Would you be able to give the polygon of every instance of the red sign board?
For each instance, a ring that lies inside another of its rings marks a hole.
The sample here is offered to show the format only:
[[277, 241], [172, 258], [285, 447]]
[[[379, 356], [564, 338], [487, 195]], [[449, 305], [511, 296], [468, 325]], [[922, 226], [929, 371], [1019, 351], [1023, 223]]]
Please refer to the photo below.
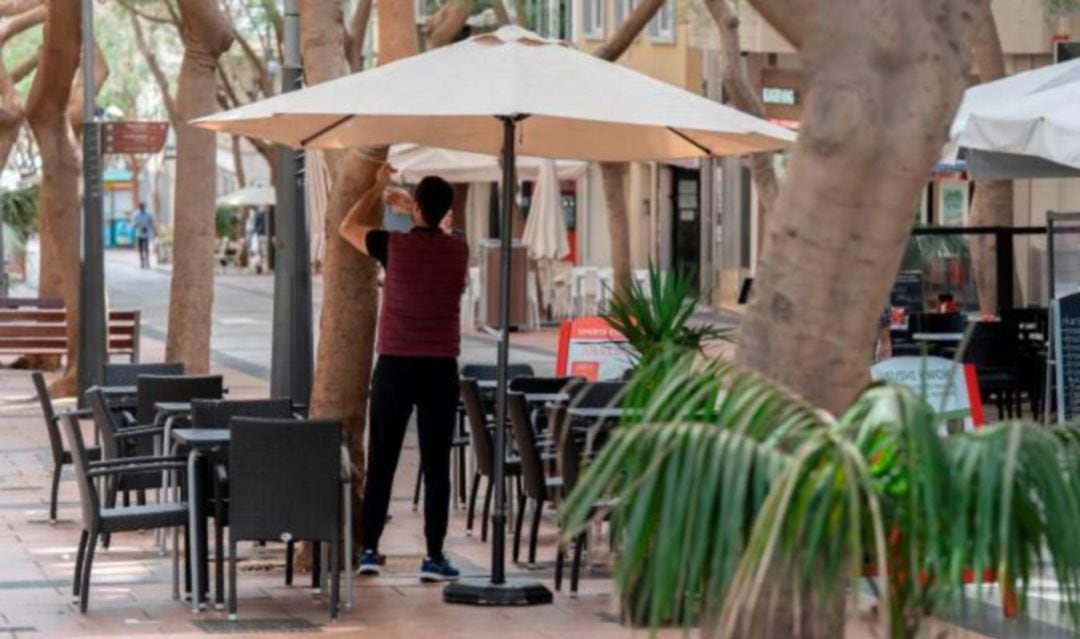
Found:
[[103, 134], [104, 154], [148, 154], [160, 152], [164, 147], [169, 124], [165, 122], [149, 121], [124, 121], [120, 122], [108, 122], [103, 124]]

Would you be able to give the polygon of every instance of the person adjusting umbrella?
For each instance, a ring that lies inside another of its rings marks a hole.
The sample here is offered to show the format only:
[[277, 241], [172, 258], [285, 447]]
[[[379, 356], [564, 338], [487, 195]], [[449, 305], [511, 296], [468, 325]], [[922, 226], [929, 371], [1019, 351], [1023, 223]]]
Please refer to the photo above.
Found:
[[[424, 486], [424, 530], [428, 550], [420, 571], [422, 581], [452, 581], [460, 575], [443, 553], [450, 504], [450, 454], [459, 394], [458, 357], [460, 350], [460, 302], [468, 276], [468, 243], [449, 232], [454, 191], [445, 180], [430, 175], [419, 182], [413, 198], [401, 189], [386, 189], [394, 168], [384, 163], [378, 170], [375, 183], [346, 216], [339, 229], [340, 236], [359, 251], [375, 259], [386, 269], [376, 345], [377, 359], [371, 385], [370, 440], [363, 510], [363, 548], [360, 558], [359, 574], [379, 574], [382, 560], [377, 550], [387, 517], [393, 480], [407, 426], [415, 406]], [[385, 200], [391, 207], [410, 214], [414, 225], [410, 232], [392, 232], [363, 225], [361, 215], [379, 200]]]

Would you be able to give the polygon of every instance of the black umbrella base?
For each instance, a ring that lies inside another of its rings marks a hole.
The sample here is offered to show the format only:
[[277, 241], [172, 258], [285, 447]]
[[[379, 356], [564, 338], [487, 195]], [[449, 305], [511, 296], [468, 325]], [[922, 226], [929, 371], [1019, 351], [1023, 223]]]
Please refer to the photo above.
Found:
[[444, 599], [445, 603], [484, 606], [523, 606], [549, 604], [554, 600], [550, 590], [538, 582], [507, 581], [501, 584], [494, 584], [488, 579], [467, 579], [448, 585], [444, 590]]

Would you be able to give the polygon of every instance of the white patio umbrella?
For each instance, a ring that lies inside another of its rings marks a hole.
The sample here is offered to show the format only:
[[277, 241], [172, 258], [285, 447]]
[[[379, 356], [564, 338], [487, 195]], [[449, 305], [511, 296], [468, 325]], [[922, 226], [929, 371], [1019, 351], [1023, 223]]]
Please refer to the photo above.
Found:
[[[397, 169], [395, 179], [407, 183], [418, 183], [424, 176], [435, 175], [453, 183], [498, 182], [502, 176], [502, 170], [497, 156], [412, 144], [400, 144], [391, 146], [388, 161]], [[519, 155], [516, 159], [517, 167], [518, 180], [537, 180], [544, 159]], [[558, 180], [575, 180], [586, 174], [588, 163], [576, 160], [558, 160], [556, 164]]]
[[527, 245], [529, 257], [534, 260], [554, 260], [561, 259], [570, 253], [570, 249], [567, 237], [567, 227], [565, 222], [558, 174], [553, 160], [543, 160], [540, 166], [535, 189], [522, 237], [522, 241]]
[[961, 149], [965, 149], [968, 171], [974, 177], [982, 179], [1000, 179], [1080, 176], [1080, 110], [1076, 105], [1080, 104], [1080, 60], [1074, 60], [1021, 73], [967, 89], [950, 131], [950, 143], [946, 149], [946, 161], [955, 160]]
[[[785, 148], [795, 136], [788, 130], [514, 26], [509, 26], [393, 63], [196, 120], [194, 125], [222, 132], [257, 137], [292, 146], [338, 148], [406, 142], [490, 154], [502, 153], [503, 174], [496, 424], [505, 424], [506, 410], [511, 243], [509, 215], [516, 188], [512, 176], [516, 153], [538, 157], [620, 161], [684, 158], [751, 153]], [[496, 605], [550, 603], [552, 594], [540, 584], [510, 584], [505, 577], [505, 532], [504, 455], [494, 455], [495, 513], [491, 581], [463, 581], [448, 587], [443, 596], [448, 602]], [[504, 450], [505, 429], [494, 429], [495, 451]]]
[[239, 189], [218, 198], [217, 203], [220, 206], [272, 206], [276, 205], [276, 192], [274, 186], [260, 185], [254, 185]]

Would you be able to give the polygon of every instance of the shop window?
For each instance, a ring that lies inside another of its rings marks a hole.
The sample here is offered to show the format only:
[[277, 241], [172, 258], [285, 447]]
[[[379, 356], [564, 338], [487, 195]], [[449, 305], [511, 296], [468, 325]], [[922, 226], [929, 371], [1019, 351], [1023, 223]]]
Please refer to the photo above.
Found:
[[675, 39], [675, 4], [674, 0], [666, 0], [651, 20], [648, 26], [648, 34], [650, 41], [662, 43], [674, 43]]

